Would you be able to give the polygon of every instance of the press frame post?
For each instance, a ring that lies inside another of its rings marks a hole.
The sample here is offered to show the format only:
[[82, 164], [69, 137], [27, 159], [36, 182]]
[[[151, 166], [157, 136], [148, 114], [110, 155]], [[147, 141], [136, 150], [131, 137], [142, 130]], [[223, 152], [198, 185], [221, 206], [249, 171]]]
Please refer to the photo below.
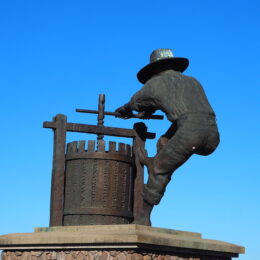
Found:
[[141, 217], [143, 206], [143, 195], [144, 175], [144, 166], [142, 165], [138, 156], [137, 149], [145, 149], [145, 144], [147, 137], [147, 127], [144, 123], [140, 122], [134, 124], [134, 130], [136, 131], [136, 135], [133, 141], [133, 150], [135, 157], [136, 172], [136, 176], [134, 182], [134, 186], [133, 213], [134, 219], [137, 219]]
[[83, 133], [96, 134], [129, 138], [133, 139], [133, 151], [135, 158], [136, 175], [134, 180], [133, 209], [133, 214], [134, 218], [138, 218], [140, 215], [143, 208], [143, 196], [144, 174], [144, 167], [140, 162], [137, 151], [138, 148], [145, 149], [145, 145], [146, 139], [153, 139], [157, 136], [153, 133], [147, 132], [147, 128], [145, 124], [141, 122], [135, 123], [133, 129], [118, 128], [93, 125], [81, 124], [67, 122], [67, 116], [60, 114], [53, 118], [53, 121], [43, 123], [43, 128], [50, 128], [54, 130], [54, 138], [53, 161], [52, 177], [51, 202], [50, 227], [55, 226], [63, 226], [64, 204], [64, 198], [65, 166], [66, 132], [79, 132]]
[[67, 121], [67, 117], [62, 114], [57, 114], [53, 119], [54, 124], [55, 122], [55, 127], [53, 127], [54, 134], [53, 153], [52, 175], [51, 188], [50, 211], [50, 227], [55, 226], [63, 226], [63, 216], [64, 192], [65, 170], [65, 153], [66, 143]]

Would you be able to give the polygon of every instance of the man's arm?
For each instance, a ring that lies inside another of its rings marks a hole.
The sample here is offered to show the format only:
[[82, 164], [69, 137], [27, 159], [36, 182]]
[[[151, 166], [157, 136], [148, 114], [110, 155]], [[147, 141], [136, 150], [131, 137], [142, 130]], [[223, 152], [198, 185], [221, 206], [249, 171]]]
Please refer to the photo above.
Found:
[[144, 118], [148, 118], [157, 110], [155, 102], [153, 96], [153, 94], [149, 85], [144, 85], [143, 88], [134, 95], [133, 96], [129, 102], [122, 106], [115, 111], [121, 114], [123, 118], [128, 118], [132, 116], [133, 115], [132, 111], [134, 110], [138, 112], [143, 113], [142, 117]]
[[129, 101], [128, 103], [127, 103], [124, 105], [115, 110], [115, 112], [119, 113], [121, 116], [121, 117], [126, 119], [132, 117], [133, 115], [131, 105]]

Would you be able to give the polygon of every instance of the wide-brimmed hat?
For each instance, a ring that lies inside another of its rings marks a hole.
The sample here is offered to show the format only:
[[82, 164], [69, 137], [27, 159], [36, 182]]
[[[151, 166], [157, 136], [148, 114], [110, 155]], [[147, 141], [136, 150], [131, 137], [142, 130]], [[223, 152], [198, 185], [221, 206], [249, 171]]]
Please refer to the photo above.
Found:
[[176, 71], [183, 72], [185, 71], [189, 64], [189, 60], [187, 58], [175, 57], [174, 58], [173, 53], [171, 49], [163, 48], [165, 49], [158, 49], [153, 51], [150, 56], [150, 64], [149, 64], [144, 67], [137, 73], [137, 77], [139, 81], [143, 84], [153, 76], [163, 71], [171, 69]]

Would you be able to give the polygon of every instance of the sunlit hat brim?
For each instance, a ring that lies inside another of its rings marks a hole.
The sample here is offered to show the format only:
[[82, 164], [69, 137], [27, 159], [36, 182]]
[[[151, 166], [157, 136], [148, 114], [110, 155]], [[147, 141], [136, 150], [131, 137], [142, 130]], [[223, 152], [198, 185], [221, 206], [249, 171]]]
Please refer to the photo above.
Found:
[[166, 70], [172, 69], [176, 71], [183, 72], [185, 71], [189, 64], [189, 60], [185, 58], [175, 57], [177, 58], [172, 58], [162, 59], [151, 63], [142, 68], [137, 74], [137, 77], [140, 82], [144, 84], [147, 81], [154, 75]]

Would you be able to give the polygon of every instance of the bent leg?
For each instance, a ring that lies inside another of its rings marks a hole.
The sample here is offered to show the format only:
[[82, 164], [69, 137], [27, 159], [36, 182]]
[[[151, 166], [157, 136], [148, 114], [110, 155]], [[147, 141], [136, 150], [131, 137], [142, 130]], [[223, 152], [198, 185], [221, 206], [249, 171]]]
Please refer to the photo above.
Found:
[[160, 201], [165, 191], [165, 189], [171, 178], [172, 173], [184, 163], [188, 160], [193, 153], [192, 149], [192, 145], [189, 136], [187, 136], [187, 133], [178, 130], [176, 133], [159, 152], [154, 158], [153, 161], [152, 167], [149, 167], [149, 176], [147, 184], [144, 187], [144, 200], [153, 205], [157, 205]]
[[175, 123], [173, 123], [166, 132], [166, 133], [162, 135], [159, 139], [157, 143], [157, 153], [159, 153], [159, 152], [167, 143], [175, 134], [177, 130], [177, 124]]

